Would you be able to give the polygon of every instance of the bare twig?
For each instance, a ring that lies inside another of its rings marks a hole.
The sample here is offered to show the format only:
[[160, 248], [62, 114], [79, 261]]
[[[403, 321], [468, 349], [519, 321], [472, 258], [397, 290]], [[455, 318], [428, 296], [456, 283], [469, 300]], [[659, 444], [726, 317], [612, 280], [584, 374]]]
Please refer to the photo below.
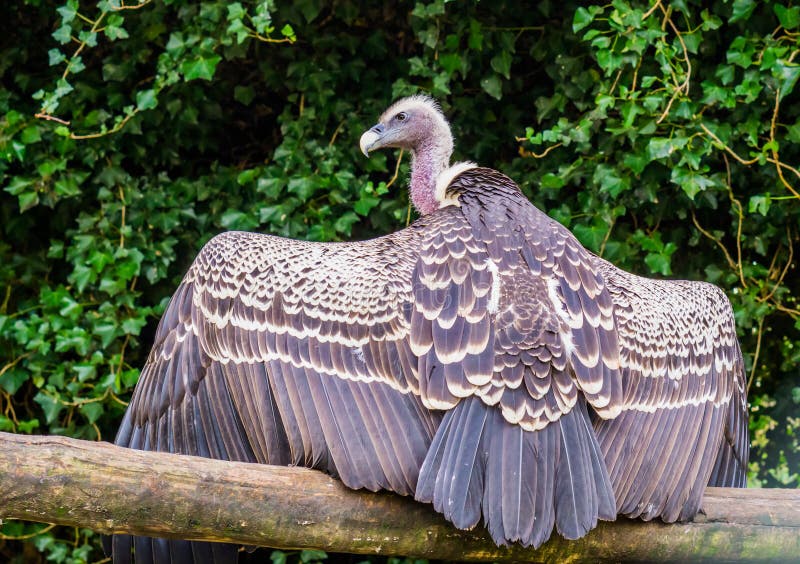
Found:
[[598, 255], [602, 257], [604, 253], [605, 248], [612, 232], [616, 222], [616, 218], [612, 218], [611, 224], [609, 226], [608, 230], [605, 235], [601, 243], [600, 247], [598, 251]]
[[123, 188], [120, 184], [118, 191], [119, 197], [121, 204], [121, 217], [120, 234], [119, 247], [120, 249], [124, 248], [125, 240], [124, 235], [126, 219], [126, 206]]
[[741, 203], [735, 196], [732, 189], [731, 182], [730, 164], [724, 152], [723, 157], [726, 166], [727, 192], [732, 204], [735, 208], [738, 216], [736, 241], [737, 255], [736, 267], [743, 288], [747, 288], [747, 284], [743, 272], [741, 239], [742, 241], [743, 213], [743, 208]]
[[659, 0], [658, 4], [664, 15], [665, 22], [668, 24], [675, 34], [682, 47], [686, 66], [684, 83], [678, 84], [676, 78], [676, 87], [664, 111], [655, 123], [660, 124], [666, 118], [670, 111], [672, 105], [677, 98], [682, 92], [688, 96], [692, 71], [692, 66], [687, 47], [681, 33], [677, 28], [671, 18], [671, 6], [666, 10]]
[[772, 304], [777, 310], [788, 314], [794, 319], [800, 319], [800, 309], [795, 309], [786, 307], [781, 304], [776, 302], [773, 299]]
[[332, 136], [329, 142], [328, 147], [334, 146], [333, 145], [338, 135], [346, 122], [343, 119], [343, 121], [339, 123]]
[[759, 158], [757, 157], [750, 160], [746, 160], [741, 157], [715, 134], [703, 123], [699, 123], [700, 126], [706, 134], [710, 136], [718, 145], [732, 156], [737, 161], [746, 166], [752, 165], [758, 162]]
[[9, 370], [14, 367], [21, 361], [30, 356], [31, 356], [32, 352], [30, 351], [17, 357], [10, 362], [4, 365], [0, 371], [0, 378]]
[[50, 121], [54, 121], [61, 124], [69, 126], [71, 122], [67, 120], [62, 119], [52, 115], [40, 112], [34, 114], [34, 118], [41, 119]]
[[757, 299], [760, 302], [764, 302], [771, 299], [777, 290], [782, 284], [785, 277], [793, 263], [793, 246], [790, 228], [787, 225], [788, 256], [786, 263], [777, 280], [768, 294], [762, 298]]
[[50, 531], [57, 526], [54, 524], [49, 524], [35, 532], [29, 534], [16, 536], [12, 535], [7, 535], [0, 533], [0, 540], [7, 540], [18, 541], [30, 539]]
[[134, 108], [131, 112], [121, 120], [112, 128], [105, 131], [102, 131], [90, 134], [80, 134], [70, 133], [69, 137], [74, 140], [82, 140], [99, 138], [119, 132], [127, 123], [131, 118], [139, 112], [138, 108]]
[[650, 9], [646, 12], [645, 13], [642, 18], [643, 21], [647, 19], [650, 15], [655, 12], [656, 9], [661, 8], [663, 11], [663, 7], [661, 4], [661, 0], [657, 0]]
[[731, 270], [737, 271], [737, 266], [727, 249], [720, 240], [701, 226], [697, 219], [693, 209], [692, 208], [691, 213], [693, 222], [696, 228], [705, 236], [716, 243], [722, 251], [728, 263]]
[[[537, 159], [543, 158], [553, 150], [564, 145], [560, 142], [548, 147], [541, 153], [537, 153], [530, 151], [526, 150], [520, 146], [519, 151], [520, 156], [527, 158], [531, 157]], [[524, 138], [517, 138], [518, 141], [522, 141], [527, 140]]]
[[287, 37], [279, 39], [276, 39], [260, 35], [254, 31], [251, 31], [247, 33], [249, 37], [256, 39], [262, 42], [275, 44], [282, 43], [294, 43], [294, 39]]
[[119, 5], [110, 4], [111, 11], [120, 11], [129, 10], [127, 11], [137, 10], [144, 7], [152, 2], [152, 0], [144, 0], [136, 5], [126, 5], [123, 0]]
[[390, 187], [394, 184], [397, 179], [399, 174], [399, 170], [402, 160], [404, 152], [403, 149], [401, 149], [397, 160], [393, 176], [386, 185], [386, 189]]
[[770, 130], [771, 151], [774, 159], [772, 162], [776, 165], [776, 170], [779, 178], [788, 191], [792, 193], [796, 198], [800, 199], [800, 193], [798, 193], [784, 177], [775, 139], [775, 132], [780, 103], [780, 88], [776, 88], [776, 92], [774, 108], [771, 121]]
[[748, 379], [747, 387], [748, 395], [750, 390], [754, 377], [756, 371], [758, 360], [760, 354], [761, 344], [763, 332], [763, 325], [766, 318], [763, 317], [759, 319], [758, 326], [757, 338], [756, 347], [754, 354], [753, 362], [750, 375]]

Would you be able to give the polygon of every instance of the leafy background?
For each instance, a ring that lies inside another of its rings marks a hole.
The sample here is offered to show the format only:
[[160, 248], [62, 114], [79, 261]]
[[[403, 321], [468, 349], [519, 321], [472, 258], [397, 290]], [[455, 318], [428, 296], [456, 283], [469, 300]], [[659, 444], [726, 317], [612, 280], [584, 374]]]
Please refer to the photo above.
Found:
[[[797, 80], [800, 75], [800, 6], [794, 1], [617, 1], [600, 6], [569, 0], [557, 2], [331, 1], [121, 0], [4, 2], [0, 22], [0, 319], [0, 430], [21, 433], [62, 434], [90, 440], [112, 438], [169, 296], [201, 245], [220, 230], [245, 229], [315, 240], [359, 239], [401, 228], [413, 217], [404, 188], [408, 159], [384, 152], [366, 161], [357, 150], [357, 139], [393, 98], [422, 90], [440, 99], [455, 128], [457, 157], [501, 169], [519, 182], [532, 201], [572, 230], [587, 247], [629, 270], [646, 275], [708, 280], [725, 288], [734, 306], [749, 379], [753, 451], [749, 477], [750, 486], [799, 487], [800, 280], [794, 254], [800, 252], [800, 109]], [[93, 532], [10, 521], [0, 526], [0, 560], [82, 562], [103, 559]], [[274, 559], [318, 560], [324, 553], [275, 554]]]

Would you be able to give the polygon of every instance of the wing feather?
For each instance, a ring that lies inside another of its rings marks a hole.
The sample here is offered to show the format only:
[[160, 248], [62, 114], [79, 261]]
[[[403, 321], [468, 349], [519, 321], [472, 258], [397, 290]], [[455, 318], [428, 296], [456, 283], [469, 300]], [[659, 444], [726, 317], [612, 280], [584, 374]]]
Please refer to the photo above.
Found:
[[614, 419], [596, 420], [595, 425], [617, 499], [618, 511], [629, 516], [649, 519], [659, 516], [666, 521], [692, 518], [699, 508], [704, 487], [708, 483], [743, 486], [748, 450], [746, 405], [739, 395], [744, 388], [744, 376], [731, 308], [724, 294], [713, 285], [697, 282], [650, 280], [629, 274], [600, 259], [596, 259], [613, 297], [619, 343], [623, 393], [620, 416]]
[[[225, 233], [205, 245], [174, 295], [157, 330], [156, 341], [115, 442], [138, 449], [170, 451], [222, 459], [279, 464], [293, 463], [320, 468], [339, 476], [352, 488], [386, 489], [413, 495], [420, 466], [440, 420], [419, 401], [416, 368], [407, 338], [410, 327], [411, 274], [418, 246], [417, 227], [383, 238], [356, 244], [314, 244], [249, 233]], [[134, 546], [140, 559], [147, 553], [169, 551], [177, 557], [183, 551], [208, 552], [204, 544], [154, 539], [135, 540], [120, 536], [113, 541], [117, 558]]]

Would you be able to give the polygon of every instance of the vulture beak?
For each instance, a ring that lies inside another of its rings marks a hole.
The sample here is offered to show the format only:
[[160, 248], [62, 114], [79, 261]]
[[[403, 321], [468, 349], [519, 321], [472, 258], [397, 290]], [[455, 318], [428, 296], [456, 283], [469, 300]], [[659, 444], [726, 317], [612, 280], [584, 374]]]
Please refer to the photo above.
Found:
[[360, 148], [363, 154], [367, 157], [369, 157], [369, 151], [383, 147], [381, 140], [385, 132], [385, 126], [379, 123], [374, 126], [364, 133], [363, 134], [360, 139]]

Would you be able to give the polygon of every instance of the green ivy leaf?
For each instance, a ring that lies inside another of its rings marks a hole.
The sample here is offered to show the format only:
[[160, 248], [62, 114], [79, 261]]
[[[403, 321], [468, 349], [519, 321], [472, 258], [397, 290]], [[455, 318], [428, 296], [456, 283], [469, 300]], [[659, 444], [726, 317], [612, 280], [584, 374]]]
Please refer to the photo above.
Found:
[[49, 63], [50, 66], [54, 66], [59, 64], [65, 61], [66, 57], [59, 49], [53, 48], [48, 51]]
[[93, 334], [99, 337], [101, 341], [101, 345], [104, 347], [108, 347], [111, 342], [120, 334], [117, 326], [115, 323], [107, 322], [102, 322], [95, 325], [92, 330]]
[[64, 408], [63, 404], [52, 397], [40, 391], [34, 398], [34, 400], [42, 409], [44, 413], [46, 421], [49, 424], [54, 423], [57, 419], [60, 413]]
[[234, 2], [227, 5], [227, 12], [228, 10], [227, 18], [229, 21], [234, 20], [241, 20], [246, 14], [246, 13], [241, 3], [237, 2]]
[[72, 37], [72, 29], [70, 25], [66, 24], [56, 29], [52, 34], [52, 37], [57, 40], [61, 45], [66, 44], [70, 42]]
[[34, 178], [19, 176], [17, 176], [12, 178], [8, 185], [3, 190], [12, 195], [18, 195], [26, 191], [30, 187], [34, 184], [35, 180]]
[[250, 86], [236, 86], [234, 90], [234, 99], [239, 102], [246, 106], [249, 106], [255, 97], [255, 90]]
[[576, 33], [591, 24], [595, 16], [598, 12], [595, 10], [588, 9], [581, 6], [576, 11], [573, 17], [572, 30]]
[[750, 198], [748, 206], [748, 211], [752, 213], [756, 212], [766, 217], [771, 205], [771, 197], [769, 193], [761, 195], [755, 195]]
[[149, 89], [147, 90], [139, 91], [136, 95], [136, 108], [141, 111], [156, 108], [158, 104], [155, 89]]
[[787, 7], [780, 4], [773, 4], [773, 10], [779, 21], [781, 26], [788, 30], [792, 30], [800, 25], [800, 6]]
[[564, 179], [560, 176], [552, 173], [547, 173], [542, 176], [541, 182], [541, 186], [544, 188], [558, 189], [563, 187], [565, 183]]
[[490, 63], [492, 68], [499, 74], [503, 76], [507, 79], [510, 79], [510, 71], [512, 59], [512, 56], [511, 52], [504, 50], [494, 57], [492, 58]]
[[781, 100], [786, 96], [792, 93], [800, 75], [800, 65], [791, 63], [787, 63], [783, 61], [779, 61], [771, 67], [771, 73], [779, 82], [780, 94]]
[[492, 76], [482, 79], [480, 83], [483, 90], [489, 94], [489, 95], [498, 100], [502, 99], [502, 82], [497, 75], [492, 75]]
[[139, 335], [147, 320], [145, 317], [132, 317], [125, 319], [122, 323], [122, 329], [125, 334], [135, 335]]
[[355, 202], [354, 209], [356, 213], [362, 216], [367, 216], [372, 209], [380, 203], [380, 199], [376, 197], [362, 194], [359, 200]]
[[345, 234], [347, 236], [351, 236], [352, 227], [354, 224], [360, 221], [359, 217], [353, 212], [348, 211], [341, 215], [334, 224], [334, 228], [337, 232]]
[[316, 562], [327, 559], [328, 556], [327, 553], [321, 550], [309, 549], [305, 549], [300, 552], [300, 561], [305, 564]]
[[671, 275], [672, 271], [671, 272], [670, 260], [669, 256], [662, 254], [657, 254], [651, 253], [646, 256], [644, 260], [652, 273], [667, 276]]
[[745, 68], [751, 66], [756, 52], [756, 48], [745, 36], [738, 36], [732, 43], [726, 54], [727, 62]]
[[254, 230], [258, 225], [255, 219], [251, 215], [238, 210], [229, 209], [221, 215], [220, 224], [226, 229], [231, 230], [238, 230], [247, 231]]
[[185, 62], [181, 65], [181, 71], [187, 81], [198, 79], [211, 81], [213, 77], [217, 66], [221, 59], [217, 54], [211, 56], [200, 56]]
[[57, 8], [56, 10], [59, 14], [61, 16], [62, 24], [67, 24], [74, 20], [77, 15], [78, 11], [78, 0], [68, 0], [65, 4]]
[[292, 42], [296, 41], [296, 35], [291, 25], [287, 24], [281, 28], [281, 34]]
[[620, 176], [614, 168], [608, 165], [601, 164], [596, 167], [593, 177], [593, 181], [600, 186], [601, 191], [607, 192], [611, 197], [616, 199], [620, 194], [630, 188], [630, 178], [627, 176]]
[[604, 228], [594, 224], [590, 225], [581, 224], [577, 224], [572, 228], [575, 235], [581, 243], [594, 252], [598, 252], [608, 230], [607, 228]]
[[316, 192], [319, 187], [318, 183], [311, 177], [301, 177], [297, 178], [293, 178], [289, 180], [287, 188], [289, 192], [295, 194], [303, 201], [307, 200]]
[[0, 376], [0, 387], [7, 393], [13, 396], [22, 386], [26, 382], [29, 380], [29, 375], [23, 370], [8, 370]]
[[20, 210], [20, 212], [24, 212], [34, 207], [39, 204], [39, 194], [36, 192], [27, 192], [18, 195], [18, 199]]
[[81, 413], [87, 420], [90, 424], [95, 423], [104, 412], [104, 408], [102, 404], [98, 402], [93, 402], [89, 403], [84, 403], [80, 405], [79, 410]]
[[698, 193], [702, 192], [716, 184], [712, 179], [706, 176], [684, 168], [673, 168], [670, 180], [681, 188], [692, 201]]
[[756, 6], [755, 0], [734, 0], [733, 3], [732, 15], [729, 20], [730, 24], [738, 21], [747, 20], [751, 15]]

